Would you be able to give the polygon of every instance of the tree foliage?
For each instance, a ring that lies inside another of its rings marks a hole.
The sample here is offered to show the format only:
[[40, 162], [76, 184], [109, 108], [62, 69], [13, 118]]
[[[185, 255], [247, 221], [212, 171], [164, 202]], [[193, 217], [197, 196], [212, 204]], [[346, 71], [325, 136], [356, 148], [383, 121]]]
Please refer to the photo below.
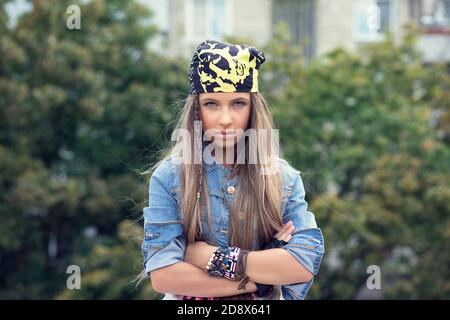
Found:
[[[173, 61], [149, 51], [148, 42], [156, 30], [145, 22], [151, 12], [134, 1], [110, 1], [97, 0], [89, 2], [57, 1], [31, 1], [32, 10], [22, 15], [14, 26], [9, 26], [5, 8], [7, 2], [2, 1], [0, 8], [0, 166], [1, 170], [0, 181], [0, 298], [53, 298], [66, 287], [66, 268], [72, 264], [80, 263], [85, 289], [78, 297], [105, 298], [128, 298], [139, 297], [143, 288], [135, 289], [127, 281], [141, 270], [135, 264], [141, 260], [139, 250], [130, 250], [129, 243], [119, 236], [119, 226], [122, 221], [139, 219], [148, 189], [146, 182], [137, 174], [150, 162], [166, 142], [165, 129], [171, 119], [174, 109], [173, 101], [180, 98], [188, 82], [178, 75], [188, 70], [183, 62]], [[77, 3], [81, 10], [81, 30], [69, 30], [66, 26], [66, 7]], [[111, 287], [96, 287], [97, 276], [107, 275]], [[106, 268], [103, 262], [96, 263], [102, 253], [110, 256]], [[71, 296], [63, 292], [60, 297]]]
[[[271, 96], [285, 154], [294, 166], [300, 169], [306, 186], [310, 207], [325, 235], [327, 253], [311, 294], [311, 298], [359, 298], [366, 286], [368, 265], [378, 265], [382, 270], [382, 298], [450, 298], [449, 251], [450, 201], [450, 154], [447, 116], [450, 109], [450, 78], [446, 65], [423, 66], [420, 54], [415, 48], [415, 31], [411, 28], [401, 43], [395, 45], [390, 34], [383, 42], [368, 46], [354, 54], [338, 48], [301, 69], [301, 59], [291, 60], [289, 67], [300, 72], [287, 73], [283, 90], [274, 92]], [[288, 39], [280, 33], [271, 45], [287, 57], [294, 55], [295, 51], [289, 49]], [[279, 69], [276, 61], [268, 67], [276, 74]], [[271, 82], [265, 84], [270, 90]]]
[[[156, 29], [145, 23], [151, 13], [135, 1], [80, 1], [82, 30], [68, 30], [65, 23], [67, 6], [78, 3], [73, 1], [34, 1], [31, 9], [11, 27], [4, 7], [9, 1], [0, 1], [0, 298], [93, 299], [160, 299], [146, 279], [138, 285], [135, 279], [141, 270], [140, 244], [142, 231], [139, 219], [146, 201], [148, 184], [138, 173], [149, 166], [167, 144], [174, 114], [178, 112], [175, 102], [187, 94], [188, 61], [167, 58], [150, 51], [147, 46]], [[450, 298], [449, 257], [450, 232], [449, 141], [450, 78], [445, 65], [424, 66], [414, 45], [415, 37], [412, 31], [397, 45], [389, 35], [383, 42], [366, 47], [358, 55], [339, 48], [305, 66], [300, 49], [290, 45], [288, 32], [281, 26], [264, 49], [267, 59], [261, 70], [261, 90], [271, 105], [286, 157], [293, 166], [301, 170], [307, 193], [310, 211], [314, 212], [326, 238], [326, 255], [308, 298], [359, 298], [366, 283], [368, 265], [378, 265], [382, 270], [382, 298]], [[82, 275], [81, 290], [68, 290], [66, 268], [71, 265], [80, 265]]]

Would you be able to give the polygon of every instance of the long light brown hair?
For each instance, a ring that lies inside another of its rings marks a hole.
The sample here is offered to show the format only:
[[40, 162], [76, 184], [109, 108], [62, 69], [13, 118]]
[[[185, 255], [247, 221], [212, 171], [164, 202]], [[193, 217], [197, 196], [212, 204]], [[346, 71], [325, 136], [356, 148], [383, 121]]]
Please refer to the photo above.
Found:
[[[256, 140], [258, 153], [256, 164], [249, 164], [249, 149], [248, 137], [243, 137], [247, 140], [245, 144], [245, 163], [234, 163], [230, 179], [238, 175], [237, 197], [230, 211], [228, 234], [229, 246], [237, 246], [251, 250], [254, 242], [259, 245], [265, 244], [282, 225], [281, 200], [281, 179], [280, 172], [276, 170], [271, 174], [260, 174], [264, 166], [274, 159], [272, 149], [267, 152], [258, 152], [268, 146], [258, 136]], [[174, 132], [182, 130], [189, 132], [192, 140], [174, 138], [165, 158], [170, 156], [183, 157], [179, 150], [190, 150], [191, 161], [181, 161], [180, 168], [180, 208], [185, 234], [189, 243], [202, 239], [202, 226], [201, 222], [202, 208], [207, 212], [209, 229], [213, 230], [211, 226], [211, 210], [209, 197], [207, 178], [203, 170], [203, 164], [195, 164], [193, 160], [195, 140], [195, 120], [200, 120], [198, 95], [189, 95], [185, 101]], [[261, 93], [251, 93], [251, 110], [249, 124], [249, 128], [256, 129], [263, 129], [272, 136], [273, 120], [268, 105]], [[197, 192], [201, 193], [201, 199], [197, 199]], [[275, 137], [269, 136], [270, 142]], [[216, 240], [212, 239], [215, 245]]]

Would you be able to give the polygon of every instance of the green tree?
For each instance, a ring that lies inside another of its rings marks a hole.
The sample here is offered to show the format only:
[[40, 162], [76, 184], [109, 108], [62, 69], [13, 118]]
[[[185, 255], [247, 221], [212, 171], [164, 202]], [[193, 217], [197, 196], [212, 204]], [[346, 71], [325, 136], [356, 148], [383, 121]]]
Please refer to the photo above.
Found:
[[[146, 46], [156, 30], [144, 23], [150, 13], [135, 1], [30, 1], [33, 10], [20, 17], [16, 25], [9, 27], [5, 6], [9, 1], [0, 2], [0, 298], [117, 299], [158, 299], [147, 280], [139, 286], [133, 279], [141, 272], [140, 242], [141, 228], [138, 219], [147, 198], [148, 183], [135, 174], [150, 164], [167, 143], [174, 114], [179, 111], [173, 102], [184, 96], [187, 88], [187, 61], [169, 59], [149, 51]], [[375, 264], [382, 268], [383, 298], [449, 298], [449, 265], [450, 210], [448, 117], [450, 104], [450, 78], [444, 65], [424, 66], [414, 46], [414, 34], [407, 35], [402, 43], [395, 45], [390, 37], [354, 55], [339, 48], [305, 66], [300, 50], [290, 45], [286, 27], [281, 26], [264, 49], [267, 57], [261, 79], [261, 88], [272, 106], [286, 158], [302, 172], [311, 211], [315, 213], [326, 239], [326, 256], [309, 298], [356, 298], [366, 282], [368, 265]], [[66, 290], [67, 266], [80, 265], [82, 274], [82, 290]], [[81, 30], [66, 29], [66, 6], [78, 3], [81, 9]]]
[[[178, 75], [187, 72], [186, 63], [173, 61], [149, 51], [148, 42], [157, 30], [146, 22], [151, 13], [136, 1], [115, 0], [73, 1], [29, 1], [32, 9], [18, 18], [17, 25], [9, 26], [5, 7], [9, 0], [0, 2], [0, 211], [0, 298], [53, 298], [65, 288], [67, 266], [94, 256], [96, 252], [106, 252], [122, 262], [112, 262], [106, 274], [115, 285], [102, 292], [92, 286], [87, 286], [83, 297], [133, 298], [143, 296], [144, 285], [137, 290], [129, 290], [128, 280], [136, 271], [135, 261], [126, 267], [122, 264], [138, 257], [131, 256], [129, 244], [119, 237], [118, 224], [127, 219], [139, 219], [149, 185], [136, 174], [149, 164], [166, 141], [165, 132], [175, 108], [173, 101], [179, 98], [187, 87], [187, 81]], [[81, 30], [70, 30], [66, 27], [67, 7], [76, 4], [81, 8]], [[85, 232], [93, 228], [97, 236], [86, 237]], [[89, 272], [96, 272], [94, 263], [88, 267]]]
[[[450, 189], [448, 184], [450, 156], [447, 137], [441, 134], [435, 120], [436, 110], [449, 110], [450, 102], [448, 98], [450, 78], [444, 65], [424, 66], [419, 53], [415, 49], [415, 34], [412, 29], [399, 45], [395, 45], [389, 35], [383, 42], [365, 47], [357, 55], [338, 48], [293, 75], [288, 74], [284, 90], [271, 96], [270, 102], [274, 107], [285, 155], [293, 165], [301, 170], [311, 211], [315, 213], [326, 240], [326, 255], [320, 272], [311, 291], [310, 298], [356, 298], [360, 289], [366, 287], [367, 267], [373, 264], [381, 267], [384, 298], [448, 298], [450, 294], [448, 263], [450, 251], [448, 237], [450, 210], [448, 204]], [[286, 35], [280, 34], [268, 48], [286, 48], [285, 57], [296, 53], [288, 48]], [[291, 59], [290, 69], [302, 69], [301, 63]]]

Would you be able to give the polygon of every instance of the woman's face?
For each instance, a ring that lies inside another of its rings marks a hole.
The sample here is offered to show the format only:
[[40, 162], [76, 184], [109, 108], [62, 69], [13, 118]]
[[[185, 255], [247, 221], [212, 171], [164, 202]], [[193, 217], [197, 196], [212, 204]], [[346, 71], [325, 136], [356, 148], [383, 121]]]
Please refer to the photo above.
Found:
[[251, 108], [251, 104], [250, 93], [246, 92], [235, 92], [231, 93], [199, 93], [200, 118], [202, 121], [202, 126], [203, 130], [210, 140], [212, 140], [217, 147], [226, 148], [234, 146], [248, 127]]

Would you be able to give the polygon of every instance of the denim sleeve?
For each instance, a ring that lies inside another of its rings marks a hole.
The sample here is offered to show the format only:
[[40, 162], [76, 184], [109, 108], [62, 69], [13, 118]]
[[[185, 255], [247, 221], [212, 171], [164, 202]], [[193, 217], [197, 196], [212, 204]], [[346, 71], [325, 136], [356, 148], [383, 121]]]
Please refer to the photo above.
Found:
[[143, 209], [144, 223], [144, 239], [142, 245], [143, 260], [145, 273], [148, 275], [151, 271], [183, 261], [186, 244], [182, 223], [176, 201], [170, 191], [168, 185], [172, 180], [172, 169], [166, 159], [154, 172], [151, 178], [149, 186], [149, 205]]
[[[305, 191], [302, 180], [298, 171], [291, 187], [292, 192], [287, 201], [283, 217], [283, 224], [291, 220], [296, 228], [289, 242], [281, 248], [286, 250], [300, 263], [309, 271], [314, 275], [317, 275], [324, 252], [324, 239], [321, 231], [317, 226], [313, 212], [307, 211], [309, 205], [305, 200]], [[282, 293], [285, 300], [303, 300], [312, 284], [313, 278], [309, 282], [286, 285], [282, 286]]]

